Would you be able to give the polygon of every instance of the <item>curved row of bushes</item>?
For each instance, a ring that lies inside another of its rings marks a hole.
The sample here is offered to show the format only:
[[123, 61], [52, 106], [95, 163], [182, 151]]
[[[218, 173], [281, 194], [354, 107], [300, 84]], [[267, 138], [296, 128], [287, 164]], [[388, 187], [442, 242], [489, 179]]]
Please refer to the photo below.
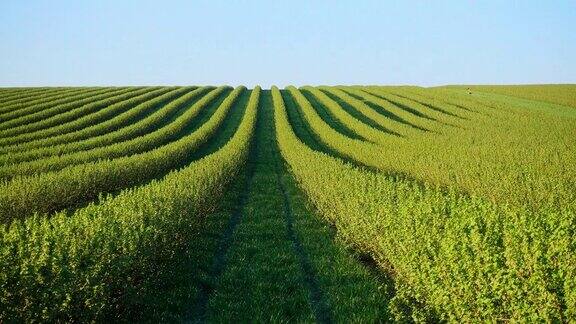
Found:
[[[35, 122], [13, 127], [1, 132], [0, 135], [3, 138], [9, 138], [23, 134], [27, 134], [44, 129], [64, 124], [75, 120], [76, 119], [89, 115], [98, 111], [105, 106], [106, 102], [112, 104], [129, 96], [133, 96], [136, 94], [140, 94], [146, 89], [136, 88], [125, 88], [120, 90], [107, 92], [100, 96], [93, 97], [91, 101], [81, 106], [71, 110], [45, 118]], [[94, 103], [100, 103], [99, 105]]]
[[8, 103], [13, 100], [17, 100], [19, 98], [27, 97], [31, 98], [35, 93], [40, 93], [44, 91], [49, 91], [50, 88], [33, 88], [25, 87], [27, 88], [17, 87], [12, 88], [4, 88], [0, 89], [0, 100], [4, 103]]
[[359, 99], [370, 103], [378, 107], [381, 109], [394, 115], [401, 119], [405, 123], [420, 130], [424, 131], [441, 132], [442, 124], [433, 121], [419, 116], [396, 105], [386, 100], [355, 87], [338, 87], [343, 91]]
[[392, 136], [372, 127], [357, 119], [344, 110], [338, 103], [319, 90], [313, 87], [303, 87], [302, 90], [308, 92], [318, 100], [329, 111], [331, 115], [341, 123], [360, 136], [370, 142], [382, 145], [394, 145], [398, 141], [398, 137]]
[[92, 96], [105, 95], [110, 92], [110, 88], [87, 88], [77, 91], [71, 95], [67, 93], [61, 94], [56, 98], [50, 99], [43, 98], [39, 99], [39, 103], [25, 108], [16, 110], [2, 115], [0, 118], [1, 123], [0, 126], [0, 131], [3, 132], [12, 127], [18, 126], [30, 123], [64, 112], [90, 102]]
[[[544, 215], [523, 209], [496, 205], [483, 199], [462, 195], [456, 190], [444, 191], [435, 186], [425, 185], [376, 172], [372, 172], [357, 168], [337, 158], [312, 150], [300, 141], [291, 128], [280, 92], [274, 87], [273, 94], [278, 142], [283, 156], [300, 185], [320, 214], [335, 224], [339, 236], [362, 252], [370, 254], [382, 268], [393, 273], [397, 283], [397, 294], [393, 301], [394, 307], [405, 310], [412, 320], [493, 321], [564, 321], [576, 318], [576, 289], [575, 248], [571, 239], [576, 229], [574, 216], [560, 211]], [[314, 134], [339, 155], [345, 155], [353, 142], [344, 140], [342, 135], [312, 127]], [[294, 88], [289, 88], [298, 103], [302, 104]]]
[[[151, 107], [145, 103], [167, 93], [179, 90], [175, 88], [160, 88], [142, 94], [137, 96], [111, 105], [94, 114], [80, 118], [72, 122], [33, 132], [23, 134], [13, 137], [0, 139], [0, 154], [22, 151], [76, 141], [110, 132], [129, 124], [141, 115], [146, 113], [155, 106]], [[100, 103], [106, 105], [105, 101]]]
[[188, 123], [192, 121], [194, 117], [218, 95], [223, 91], [225, 87], [221, 87], [204, 96], [184, 113], [168, 124], [156, 129], [161, 123], [192, 100], [204, 94], [207, 90], [202, 88], [190, 92], [170, 102], [154, 113], [132, 124], [113, 132], [76, 142], [32, 150], [26, 152], [8, 155], [5, 162], [0, 156], [0, 164], [4, 162], [11, 163], [0, 168], [0, 179], [9, 179], [16, 176], [30, 175], [35, 173], [55, 171], [68, 166], [106, 158], [110, 159], [121, 156], [139, 153], [161, 145], [174, 139]]
[[[114, 197], [102, 198], [99, 204], [80, 209], [70, 215], [60, 213], [50, 218], [38, 216], [15, 222], [10, 226], [0, 226], [0, 266], [3, 270], [0, 274], [0, 317], [8, 321], [77, 322], [105, 321], [107, 316], [120, 312], [143, 295], [158, 293], [146, 290], [147, 283], [165, 280], [174, 259], [178, 257], [200, 228], [203, 213], [211, 210], [225, 190], [228, 183], [232, 181], [245, 164], [255, 126], [260, 89], [256, 88], [251, 94], [246, 112], [237, 131], [227, 144], [218, 151], [143, 187], [127, 190]], [[180, 157], [177, 155], [165, 155], [166, 159]], [[227, 100], [222, 106], [230, 105], [232, 100]]]
[[214, 135], [224, 120], [228, 112], [238, 97], [246, 88], [238, 87], [228, 95], [208, 121], [192, 133], [178, 139], [161, 147], [145, 152], [113, 159], [105, 159], [73, 166], [54, 172], [42, 173], [26, 177], [17, 177], [10, 181], [0, 185], [0, 216], [0, 222], [9, 222], [15, 219], [23, 219], [35, 213], [53, 213], [67, 208], [71, 208], [93, 200], [103, 193], [112, 193], [122, 189], [138, 185], [163, 176], [171, 170], [181, 167], [189, 161], [189, 156]]
[[[64, 94], [69, 94], [88, 89], [89, 88], [58, 88], [54, 89], [46, 88], [42, 88], [38, 89], [20, 89], [14, 90], [12, 96], [2, 101], [2, 107], [0, 107], [0, 116], [4, 115], [16, 110], [27, 108], [35, 104], [42, 103], [48, 100], [61, 97]], [[89, 89], [95, 89], [94, 87]]]
[[367, 87], [363, 88], [366, 92], [389, 101], [398, 106], [401, 106], [411, 110], [417, 115], [422, 118], [435, 121], [435, 122], [450, 126], [461, 127], [462, 125], [462, 120], [450, 114], [430, 108], [430, 107], [408, 98], [397, 95], [386, 89], [382, 88], [376, 88]]
[[422, 135], [422, 131], [407, 124], [398, 119], [394, 119], [393, 116], [386, 116], [367, 105], [363, 100], [358, 99], [339, 89], [334, 87], [319, 87], [320, 90], [328, 94], [332, 95], [353, 108], [366, 118], [372, 121], [378, 125], [395, 133], [403, 137], [414, 136]]

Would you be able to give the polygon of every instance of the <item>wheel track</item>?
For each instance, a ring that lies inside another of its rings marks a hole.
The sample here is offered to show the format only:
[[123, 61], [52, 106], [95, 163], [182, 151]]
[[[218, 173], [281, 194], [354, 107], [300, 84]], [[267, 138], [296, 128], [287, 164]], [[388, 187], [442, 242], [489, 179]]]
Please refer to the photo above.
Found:
[[316, 318], [317, 322], [322, 323], [333, 323], [330, 307], [326, 300], [325, 295], [320, 287], [315, 271], [302, 243], [294, 229], [294, 217], [286, 189], [283, 183], [281, 175], [281, 171], [283, 168], [280, 161], [277, 158], [276, 163], [276, 175], [280, 190], [282, 194], [284, 202], [284, 217], [286, 224], [287, 235], [292, 242], [294, 249], [299, 261], [302, 272], [304, 275], [305, 282], [308, 287], [310, 295], [310, 302]]

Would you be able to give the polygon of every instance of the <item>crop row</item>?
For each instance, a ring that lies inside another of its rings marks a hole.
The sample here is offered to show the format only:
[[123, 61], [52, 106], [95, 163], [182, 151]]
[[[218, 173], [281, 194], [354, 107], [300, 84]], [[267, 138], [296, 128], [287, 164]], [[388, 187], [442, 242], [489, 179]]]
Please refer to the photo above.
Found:
[[65, 91], [61, 89], [37, 88], [16, 88], [12, 89], [4, 88], [0, 93], [0, 114], [11, 110], [3, 108], [5, 107], [19, 101], [24, 102], [30, 101], [38, 98], [42, 96], [47, 96], [55, 92]]
[[[72, 93], [72, 94], [67, 93], [61, 94], [53, 98], [41, 98], [37, 100], [38, 102], [25, 108], [16, 110], [2, 115], [0, 118], [1, 123], [0, 128], [3, 131], [12, 127], [21, 125], [47, 117], [65, 111], [74, 107], [74, 103], [80, 100], [96, 95], [105, 94], [111, 90], [107, 88], [87, 88]], [[63, 106], [64, 108], [58, 109]]]
[[422, 104], [410, 98], [400, 96], [390, 91], [386, 91], [385, 88], [364, 88], [367, 93], [370, 93], [405, 109], [422, 118], [434, 121], [441, 124], [454, 127], [462, 127], [461, 120], [456, 118], [453, 115], [447, 114], [442, 110], [434, 109], [430, 106]]
[[468, 120], [473, 117], [475, 112], [466, 107], [448, 103], [440, 98], [432, 96], [425, 96], [425, 91], [423, 91], [417, 87], [393, 87], [395, 88], [387, 89], [388, 91], [404, 98], [408, 98], [414, 101], [427, 106], [431, 108], [460, 119]]
[[62, 95], [63, 94], [68, 94], [88, 89], [86, 88], [64, 88], [50, 89], [46, 88], [44, 89], [28, 89], [30, 90], [23, 89], [15, 90], [13, 95], [2, 100], [0, 110], [0, 116], [7, 114], [13, 111], [26, 108], [32, 105], [43, 102]]
[[[190, 107], [185, 106], [192, 100], [204, 94], [206, 89], [199, 88], [173, 100], [154, 113], [128, 126], [107, 134], [82, 141], [39, 150], [30, 151], [23, 154], [11, 154], [9, 161], [14, 164], [0, 168], [0, 179], [8, 179], [18, 176], [23, 176], [46, 172], [56, 171], [66, 167], [101, 159], [110, 159], [144, 152], [163, 145], [178, 138], [181, 134], [183, 129], [192, 122], [196, 115], [221, 93], [225, 90], [224, 86], [210, 92]], [[185, 113], [179, 116], [168, 125], [155, 129], [159, 125], [172, 114], [183, 107], [188, 108]], [[153, 100], [149, 104], [156, 104]], [[163, 100], [160, 96], [157, 100]]]
[[[36, 93], [50, 92], [50, 88], [2, 88], [0, 91], [0, 101], [3, 105], [3, 103], [8, 103], [13, 100], [17, 100], [18, 98], [31, 97]], [[56, 90], [57, 88], [52, 89]]]
[[[30, 161], [37, 163], [46, 162], [48, 165], [50, 160], [40, 158], [54, 156], [53, 160], [59, 158], [65, 159], [71, 153], [90, 150], [119, 142], [125, 141], [145, 134], [154, 130], [161, 125], [168, 116], [181, 108], [184, 104], [206, 92], [207, 88], [200, 88], [192, 91], [193, 88], [184, 87], [170, 91], [166, 91], [157, 96], [142, 102], [126, 112], [122, 115], [124, 123], [115, 129], [106, 127], [107, 131], [100, 135], [91, 131], [95, 129], [102, 130], [105, 126], [109, 126], [115, 118], [105, 120], [103, 125], [95, 125], [89, 128], [84, 128], [79, 132], [60, 134], [61, 140], [68, 139], [68, 141], [54, 146], [54, 140], [50, 141], [50, 145], [44, 145], [36, 149], [31, 148], [31, 144], [38, 145], [40, 141], [34, 143], [26, 143], [20, 147], [25, 146], [27, 150], [0, 156], [0, 164], [17, 164], [21, 162]], [[87, 120], [93, 124], [93, 118]], [[116, 108], [127, 109], [121, 106]], [[67, 125], [62, 123], [61, 128]]]
[[[381, 107], [379, 107], [380, 112], [366, 103], [365, 100], [354, 97], [338, 88], [332, 87], [320, 87], [321, 90], [344, 103], [352, 107], [360, 114], [371, 121], [375, 123], [382, 128], [389, 130], [393, 134], [397, 134], [402, 137], [416, 136], [422, 133], [422, 131], [413, 127], [396, 116], [386, 111]], [[389, 115], [385, 115], [386, 112]]]
[[[532, 208], [552, 209], [559, 204], [568, 211], [572, 202], [576, 202], [576, 194], [573, 180], [576, 176], [576, 157], [568, 147], [576, 147], [576, 138], [570, 135], [574, 130], [572, 122], [568, 119], [525, 112], [521, 109], [509, 107], [505, 110], [477, 105], [470, 109], [487, 111], [490, 115], [470, 113], [470, 119], [461, 121], [462, 127], [445, 127], [441, 134], [430, 133], [385, 145], [376, 146], [371, 143], [343, 136], [322, 119], [303, 94], [294, 88], [288, 90], [294, 93], [305, 118], [310, 126], [319, 137], [337, 136], [347, 147], [345, 156], [363, 165], [387, 172], [404, 175], [444, 186], [455, 186], [468, 193], [482, 196], [491, 200], [522, 205], [530, 203]], [[494, 107], [502, 106], [497, 102], [485, 102]], [[438, 109], [448, 109], [446, 105], [440, 105]], [[345, 121], [344, 126], [351, 128], [350, 123]], [[472, 106], [471, 102], [466, 101], [466, 106]]]
[[[574, 249], [569, 233], [574, 231], [574, 217], [560, 210], [557, 214], [540, 214], [529, 209], [499, 206], [484, 199], [463, 195], [457, 190], [441, 190], [435, 186], [361, 169], [332, 156], [312, 150], [300, 141], [291, 127], [281, 94], [277, 88], [273, 88], [277, 137], [282, 154], [301, 187], [321, 215], [335, 224], [339, 236], [362, 252], [371, 255], [382, 268], [393, 273], [397, 283], [397, 294], [393, 301], [395, 306], [412, 309], [412, 320], [430, 320], [437, 318], [456, 321], [501, 320], [521, 321], [526, 319], [560, 321], [576, 316], [576, 275]], [[354, 142], [322, 126], [312, 127], [318, 119], [306, 115], [307, 108], [301, 106], [303, 114], [314, 134], [338, 156], [346, 156]], [[307, 105], [295, 88], [288, 88], [289, 92], [299, 105]], [[360, 151], [355, 150], [357, 159]]]
[[56, 172], [42, 173], [27, 177], [17, 177], [10, 181], [0, 185], [0, 194], [3, 198], [0, 202], [0, 214], [3, 218], [2, 222], [25, 218], [35, 213], [52, 213], [67, 208], [74, 207], [93, 200], [103, 193], [112, 193], [124, 188], [128, 188], [160, 177], [173, 169], [181, 167], [189, 161], [190, 155], [213, 136], [225, 118], [228, 111], [245, 88], [238, 87], [228, 95], [211, 118], [194, 132], [168, 144], [146, 152], [113, 159], [107, 159], [71, 166]]
[[418, 91], [418, 87], [395, 87], [391, 88], [385, 88], [386, 92], [389, 92], [403, 98], [412, 100], [413, 101], [426, 106], [443, 114], [463, 120], [469, 119], [468, 117], [471, 115], [472, 111], [453, 105], [446, 105], [446, 103], [442, 104], [439, 100], [434, 100], [434, 98], [431, 98], [433, 103], [431, 105], [430, 100], [426, 100]]
[[345, 110], [335, 101], [326, 95], [325, 93], [318, 89], [311, 87], [304, 87], [302, 89], [304, 93], [308, 92], [326, 108], [333, 117], [360, 136], [370, 142], [382, 145], [393, 145], [399, 139], [395, 136], [391, 136], [386, 133], [374, 128], [351, 115]]
[[[153, 130], [156, 124], [160, 125], [165, 117], [177, 110], [188, 100], [196, 97], [206, 91], [207, 88], [196, 89], [174, 100], [185, 90], [189, 88], [179, 90], [158, 92], [160, 96], [154, 97], [149, 95], [138, 99], [141, 103], [129, 110], [131, 101], [134, 107], [133, 98], [127, 98], [118, 105], [110, 105], [103, 109], [96, 116], [88, 115], [83, 118], [69, 124], [62, 124], [56, 129], [49, 129], [49, 131], [62, 130], [68, 130], [73, 126], [77, 127], [78, 122], [85, 125], [93, 125], [89, 127], [71, 133], [61, 133], [49, 140], [29, 142], [19, 145], [0, 148], [0, 152], [9, 154], [0, 155], [0, 165], [19, 163], [56, 155], [61, 157], [65, 154], [92, 149], [137, 137]], [[128, 110], [127, 114], [141, 113], [145, 111], [150, 111], [155, 107], [159, 107], [168, 102], [170, 103], [153, 112], [148, 116], [143, 116], [139, 119], [127, 119], [131, 122], [116, 128], [110, 127], [112, 119], [108, 119], [101, 123], [107, 126], [98, 125], [97, 121], [105, 117], [120, 118], [120, 112]], [[108, 132], [101, 135], [93, 130], [101, 130], [105, 128]], [[111, 102], [109, 100], [94, 104], [104, 105]], [[150, 100], [143, 99], [152, 97]]]
[[43, 118], [35, 122], [19, 125], [3, 131], [0, 131], [0, 136], [3, 138], [8, 138], [29, 133], [51, 127], [61, 125], [74, 120], [98, 111], [104, 105], [94, 105], [94, 102], [103, 101], [113, 103], [115, 98], [121, 97], [126, 94], [131, 95], [140, 93], [146, 89], [130, 88], [125, 88], [115, 91], [110, 91], [98, 96], [91, 97], [89, 102], [78, 107], [46, 118]]
[[156, 97], [164, 94], [170, 91], [178, 91], [178, 88], [161, 88], [149, 91], [132, 98], [126, 99], [107, 106], [108, 100], [99, 101], [92, 103], [92, 105], [101, 106], [103, 105], [107, 107], [94, 114], [82, 117], [72, 122], [50, 128], [18, 135], [13, 137], [0, 139], [0, 154], [29, 150], [35, 148], [51, 146], [80, 140], [113, 131], [131, 122], [141, 115], [147, 113], [149, 109], [154, 108], [144, 103]]
[[331, 149], [335, 149], [334, 144], [345, 148], [340, 152], [342, 155], [357, 161], [367, 166], [387, 170], [387, 165], [382, 163], [381, 153], [384, 149], [379, 145], [358, 139], [349, 138], [332, 128], [325, 122], [306, 98], [299, 90], [291, 86], [286, 89], [292, 96], [298, 105], [305, 120], [313, 132], [320, 141]]
[[417, 115], [410, 111], [404, 109], [380, 97], [365, 91], [364, 89], [352, 87], [339, 88], [358, 99], [359, 99], [369, 103], [391, 115], [404, 123], [422, 131], [440, 133], [441, 131], [442, 125]]
[[[237, 131], [227, 144], [218, 151], [143, 187], [127, 190], [114, 197], [103, 198], [99, 204], [80, 209], [70, 215], [60, 213], [51, 218], [33, 217], [0, 228], [0, 266], [3, 270], [0, 279], [0, 318], [12, 319], [22, 321], [89, 321], [102, 320], [138, 300], [142, 295], [155, 293], [146, 289], [150, 282], [169, 280], [170, 266], [200, 229], [203, 214], [211, 209], [245, 163], [255, 125], [260, 88], [252, 91], [245, 114]], [[221, 106], [230, 106], [234, 99], [243, 89], [239, 88]], [[164, 158], [178, 158], [178, 155], [164, 155]], [[144, 173], [146, 167], [137, 170]]]

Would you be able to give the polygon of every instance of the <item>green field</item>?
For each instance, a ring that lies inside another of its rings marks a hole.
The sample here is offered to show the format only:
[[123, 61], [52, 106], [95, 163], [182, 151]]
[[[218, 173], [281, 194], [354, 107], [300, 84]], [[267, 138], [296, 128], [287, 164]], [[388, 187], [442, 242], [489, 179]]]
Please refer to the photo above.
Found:
[[576, 85], [532, 85], [528, 86], [453, 86], [426, 88], [411, 86], [310, 86], [268, 90], [209, 86], [165, 87], [0, 88], [0, 323], [17, 322], [426, 322], [576, 322]]

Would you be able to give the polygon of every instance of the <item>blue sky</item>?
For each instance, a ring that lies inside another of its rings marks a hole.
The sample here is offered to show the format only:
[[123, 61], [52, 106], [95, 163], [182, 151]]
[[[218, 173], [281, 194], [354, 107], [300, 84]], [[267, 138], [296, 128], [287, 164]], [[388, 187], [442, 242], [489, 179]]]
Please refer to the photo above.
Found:
[[323, 84], [406, 84], [429, 85], [474, 83], [576, 83], [576, 1], [236, 1], [132, 1], [128, 0], [70, 1], [0, 0], [0, 86], [89, 85], [220, 84], [253, 86]]

